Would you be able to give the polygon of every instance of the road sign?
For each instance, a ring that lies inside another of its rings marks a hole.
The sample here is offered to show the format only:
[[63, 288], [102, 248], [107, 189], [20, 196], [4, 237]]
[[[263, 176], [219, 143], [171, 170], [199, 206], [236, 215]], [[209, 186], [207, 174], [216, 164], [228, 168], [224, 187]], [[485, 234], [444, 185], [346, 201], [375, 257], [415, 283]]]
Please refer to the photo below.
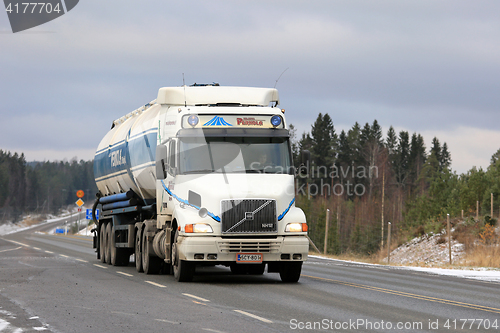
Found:
[[[87, 209], [86, 212], [86, 219], [88, 220], [92, 220], [92, 209]], [[96, 219], [99, 219], [99, 209], [96, 209], [95, 215], [96, 213]]]
[[84, 197], [84, 191], [82, 190], [78, 190], [76, 193], [77, 197], [80, 198]]
[[74, 203], [79, 207], [80, 207], [84, 205], [84, 201], [80, 199], [79, 199]]

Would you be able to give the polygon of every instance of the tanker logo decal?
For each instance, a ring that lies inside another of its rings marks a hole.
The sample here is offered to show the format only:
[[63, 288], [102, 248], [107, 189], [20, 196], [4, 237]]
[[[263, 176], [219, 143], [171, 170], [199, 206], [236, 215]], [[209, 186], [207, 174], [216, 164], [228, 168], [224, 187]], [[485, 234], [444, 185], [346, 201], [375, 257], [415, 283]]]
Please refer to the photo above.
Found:
[[211, 119], [211, 120], [204, 124], [202, 125], [205, 126], [234, 126], [229, 123], [225, 121], [222, 117], [216, 116], [215, 117]]
[[117, 167], [126, 164], [126, 157], [124, 156], [122, 156], [122, 150], [117, 150], [112, 152], [111, 152], [109, 156], [111, 161], [111, 167]]

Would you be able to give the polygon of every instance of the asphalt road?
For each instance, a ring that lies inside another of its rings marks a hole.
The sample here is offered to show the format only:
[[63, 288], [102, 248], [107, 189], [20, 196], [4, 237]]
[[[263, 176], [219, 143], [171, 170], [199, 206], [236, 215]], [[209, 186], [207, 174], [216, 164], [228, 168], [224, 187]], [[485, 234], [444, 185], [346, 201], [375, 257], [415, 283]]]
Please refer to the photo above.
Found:
[[55, 226], [46, 225], [0, 238], [0, 332], [75, 332], [308, 332], [312, 331], [339, 332], [500, 332], [500, 284], [395, 269], [390, 267], [374, 266], [319, 259], [311, 259], [304, 265], [300, 282], [293, 284], [282, 283], [278, 274], [265, 274], [261, 276], [234, 276], [227, 268], [221, 267], [199, 269], [192, 283], [177, 283], [171, 275], [148, 275], [137, 273], [133, 263], [126, 267], [114, 267], [97, 261], [90, 237], [47, 235], [38, 232]]

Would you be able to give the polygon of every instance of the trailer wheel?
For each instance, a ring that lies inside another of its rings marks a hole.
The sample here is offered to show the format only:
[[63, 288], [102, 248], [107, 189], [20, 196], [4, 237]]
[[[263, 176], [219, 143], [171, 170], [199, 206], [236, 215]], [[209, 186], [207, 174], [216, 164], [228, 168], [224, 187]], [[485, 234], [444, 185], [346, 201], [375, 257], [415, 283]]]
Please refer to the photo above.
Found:
[[105, 235], [105, 262], [109, 264], [111, 264], [111, 240], [112, 236], [111, 233], [111, 229], [112, 223], [110, 222], [108, 222], [106, 226]]
[[115, 233], [115, 226], [112, 226], [111, 231], [110, 251], [111, 263], [114, 266], [123, 266], [128, 265], [130, 255], [127, 249], [121, 248], [116, 248]]
[[184, 260], [180, 260], [179, 257], [177, 241], [178, 237], [178, 231], [176, 231], [173, 243], [172, 242], [171, 261], [174, 275], [175, 279], [179, 282], [188, 282], [192, 280], [194, 274], [195, 268], [193, 263]]
[[146, 232], [143, 232], [142, 243], [142, 262], [144, 273], [149, 274], [158, 274], [161, 268], [161, 259], [155, 256], [151, 256], [148, 250], [148, 245], [147, 236]]
[[100, 261], [103, 263], [105, 263], [106, 258], [105, 257], [105, 245], [106, 247], [105, 238], [105, 224], [103, 223], [101, 223], [99, 230], [99, 249]]
[[293, 283], [298, 281], [300, 277], [302, 265], [302, 264], [301, 260], [300, 262], [283, 262], [279, 272], [282, 282]]
[[141, 241], [141, 231], [139, 228], [136, 232], [135, 241], [135, 263], [137, 272], [143, 272], [142, 260]]

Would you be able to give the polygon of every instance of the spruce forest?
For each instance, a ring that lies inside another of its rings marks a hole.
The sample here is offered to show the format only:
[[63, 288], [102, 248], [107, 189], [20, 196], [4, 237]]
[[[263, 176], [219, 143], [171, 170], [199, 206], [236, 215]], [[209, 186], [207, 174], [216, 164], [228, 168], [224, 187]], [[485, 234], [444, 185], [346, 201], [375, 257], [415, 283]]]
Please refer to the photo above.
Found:
[[[397, 133], [391, 125], [384, 137], [381, 127], [376, 120], [363, 126], [356, 122], [348, 131], [336, 132], [331, 117], [320, 112], [309, 133], [304, 133], [298, 139], [295, 129], [291, 125], [292, 147], [295, 167], [298, 171], [296, 205], [305, 211], [309, 228], [309, 237], [320, 250], [332, 254], [350, 253], [367, 255], [377, 253], [387, 238], [388, 222], [391, 222], [392, 237], [401, 243], [411, 237], [433, 232], [440, 232], [449, 213], [452, 218], [461, 217], [464, 213], [464, 218], [482, 216], [484, 225], [496, 223], [496, 219], [491, 216], [491, 193], [493, 193], [493, 215], [498, 217], [500, 200], [500, 150], [495, 153], [487, 170], [472, 168], [466, 173], [459, 175], [450, 169], [452, 157], [446, 143], [442, 143], [435, 137], [427, 148], [421, 134], [404, 131]], [[309, 172], [302, 172], [305, 161], [301, 153], [306, 149], [311, 154]], [[328, 209], [328, 240], [325, 248], [325, 230]]]
[[[458, 175], [450, 169], [452, 157], [446, 143], [442, 143], [435, 137], [428, 147], [420, 134], [403, 131], [397, 133], [391, 125], [385, 134], [376, 120], [363, 126], [356, 122], [348, 131], [336, 132], [330, 115], [320, 113], [309, 131], [298, 137], [295, 128], [291, 125], [292, 152], [296, 171], [296, 205], [304, 210], [307, 217], [310, 238], [318, 248], [332, 254], [353, 253], [366, 255], [376, 253], [386, 241], [388, 222], [391, 222], [392, 236], [404, 243], [406, 237], [432, 232], [439, 232], [448, 213], [453, 217], [481, 215], [483, 219], [490, 223], [496, 222], [495, 216], [499, 216], [500, 194], [500, 149], [492, 157], [488, 170], [472, 168], [466, 173]], [[84, 201], [88, 204], [92, 202], [97, 189], [94, 181], [92, 161], [33, 162], [27, 163], [24, 156], [0, 150], [0, 223], [7, 221], [17, 222], [23, 215], [32, 213], [49, 214], [75, 204], [77, 190], [85, 190]], [[304, 151], [310, 151], [309, 168], [304, 167]], [[328, 230], [329, 237], [325, 248], [325, 230], [328, 209]], [[492, 217], [490, 201], [492, 192], [494, 200]]]
[[76, 191], [82, 190], [86, 193], [82, 199], [87, 203], [93, 202], [97, 188], [95, 184], [93, 172], [93, 162], [74, 159], [70, 161], [50, 162], [33, 162], [27, 163], [24, 154], [11, 153], [0, 150], [0, 224], [6, 221], [16, 222], [25, 214], [55, 214], [62, 208], [75, 207], [76, 198]]

